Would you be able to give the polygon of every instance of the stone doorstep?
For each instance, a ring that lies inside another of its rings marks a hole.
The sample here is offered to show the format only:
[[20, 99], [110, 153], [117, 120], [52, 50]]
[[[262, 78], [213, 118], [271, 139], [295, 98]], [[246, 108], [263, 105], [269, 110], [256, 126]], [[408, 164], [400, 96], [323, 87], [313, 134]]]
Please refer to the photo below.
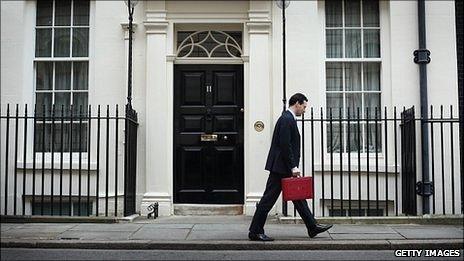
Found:
[[165, 241], [138, 240], [122, 241], [100, 241], [78, 240], [13, 240], [5, 239], [1, 241], [0, 247], [5, 248], [62, 248], [85, 249], [122, 249], [177, 250], [382, 250], [405, 249], [460, 249], [464, 248], [464, 241], [460, 239], [420, 240], [360, 240], [314, 241], [310, 240], [306, 241], [284, 241], [262, 242], [253, 242], [245, 240], [225, 241], [197, 241], [193, 242]]
[[[463, 225], [464, 219], [464, 215], [434, 216], [430, 216], [402, 216], [380, 217], [322, 217], [316, 218], [318, 223], [341, 224], [418, 224], [431, 225], [435, 224], [440, 225]], [[281, 216], [277, 218], [281, 224], [303, 224], [303, 220], [299, 217], [287, 217]]]
[[229, 215], [235, 216], [243, 214], [243, 205], [216, 205], [194, 204], [174, 204], [173, 207], [174, 215], [183, 216], [211, 216], [222, 215], [231, 216]]

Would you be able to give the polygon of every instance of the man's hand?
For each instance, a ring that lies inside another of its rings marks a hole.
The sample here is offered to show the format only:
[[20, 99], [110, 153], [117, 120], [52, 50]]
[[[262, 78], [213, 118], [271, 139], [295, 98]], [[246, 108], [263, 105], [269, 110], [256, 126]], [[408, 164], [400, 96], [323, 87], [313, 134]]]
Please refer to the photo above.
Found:
[[300, 169], [299, 171], [298, 167], [294, 167], [292, 170], [292, 176], [295, 177], [299, 177], [301, 176]]

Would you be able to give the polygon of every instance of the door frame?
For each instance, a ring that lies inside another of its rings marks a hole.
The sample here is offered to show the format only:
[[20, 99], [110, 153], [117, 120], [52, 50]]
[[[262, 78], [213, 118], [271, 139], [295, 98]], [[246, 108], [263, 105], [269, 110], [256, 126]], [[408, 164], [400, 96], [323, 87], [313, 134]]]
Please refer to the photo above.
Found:
[[[174, 203], [175, 187], [176, 186], [175, 179], [176, 172], [175, 169], [176, 162], [174, 154], [176, 153], [176, 141], [174, 137], [175, 126], [175, 103], [174, 98], [175, 80], [174, 78], [176, 65], [204, 65], [208, 66], [219, 65], [217, 66], [226, 65], [230, 65], [234, 64], [238, 65], [242, 65], [242, 80], [243, 108], [245, 108], [247, 103], [246, 86], [247, 82], [246, 77], [246, 67], [242, 59], [224, 58], [207, 59], [201, 58], [188, 58], [184, 59], [175, 59], [171, 70], [172, 74], [172, 102], [171, 106], [172, 110], [171, 124], [172, 130], [171, 132], [172, 136], [171, 149], [172, 169], [171, 176], [172, 180], [171, 195], [172, 204], [185, 205], [190, 205], [186, 203]], [[246, 155], [246, 137], [247, 135], [245, 125], [247, 121], [247, 116], [245, 112], [243, 116], [242, 131], [243, 142], [242, 145], [243, 150], [242, 157], [242, 186], [242, 199], [243, 203], [237, 204], [218, 204], [225, 206], [235, 206], [240, 205], [244, 206], [246, 201]], [[204, 204], [192, 203], [191, 205], [196, 205], [207, 206], [213, 204]], [[201, 62], [205, 60], [205, 64]]]

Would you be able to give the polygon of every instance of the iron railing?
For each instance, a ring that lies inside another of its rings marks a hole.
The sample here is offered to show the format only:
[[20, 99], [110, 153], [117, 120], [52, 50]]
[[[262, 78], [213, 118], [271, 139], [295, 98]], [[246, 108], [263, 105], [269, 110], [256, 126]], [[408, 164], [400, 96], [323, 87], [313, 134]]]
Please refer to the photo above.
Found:
[[1, 115], [0, 136], [4, 145], [1, 148], [1, 206], [0, 210], [2, 215], [16, 215], [113, 216], [130, 215], [135, 213], [135, 191], [137, 136], [137, 113], [130, 106], [126, 105], [126, 116], [120, 116], [117, 104], [110, 114], [110, 106], [106, 105], [106, 112], [98, 105], [96, 115], [92, 115], [92, 106], [53, 106], [48, 109], [43, 106], [35, 106], [32, 113], [28, 112], [27, 104], [22, 108], [17, 104], [13, 114], [8, 103], [5, 115]]
[[[315, 216], [390, 216], [423, 214], [423, 210], [415, 205], [417, 201], [421, 201], [423, 197], [431, 197], [431, 214], [440, 214], [445, 215], [463, 213], [461, 187], [456, 186], [462, 177], [462, 170], [459, 164], [459, 143], [457, 139], [459, 130], [458, 125], [459, 119], [453, 116], [453, 109], [451, 105], [445, 116], [444, 106], [440, 106], [440, 115], [436, 117], [433, 106], [430, 106], [430, 118], [424, 119], [416, 116], [413, 108], [409, 110], [403, 108], [400, 114], [395, 106], [392, 110], [377, 108], [365, 108], [363, 113], [359, 107], [353, 112], [348, 107], [345, 113], [340, 107], [335, 114], [333, 109], [316, 111], [312, 108], [297, 121], [302, 139], [300, 168], [303, 175], [313, 176], [314, 199], [307, 200]], [[431, 176], [431, 181], [423, 181], [420, 167], [421, 157], [412, 148], [420, 147], [420, 138], [421, 124], [427, 124], [430, 130], [429, 147], [431, 151], [429, 161]], [[296, 210], [290, 211], [287, 202], [282, 203], [282, 212], [286, 216], [293, 212], [293, 216], [297, 215]]]

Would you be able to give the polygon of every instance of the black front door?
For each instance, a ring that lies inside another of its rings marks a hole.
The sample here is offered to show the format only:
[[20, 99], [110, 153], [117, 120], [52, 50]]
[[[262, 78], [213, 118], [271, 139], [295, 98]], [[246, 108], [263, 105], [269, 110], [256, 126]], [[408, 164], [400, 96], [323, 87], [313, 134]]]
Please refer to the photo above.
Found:
[[244, 169], [243, 158], [243, 65], [174, 65], [174, 203], [227, 204], [243, 204]]

